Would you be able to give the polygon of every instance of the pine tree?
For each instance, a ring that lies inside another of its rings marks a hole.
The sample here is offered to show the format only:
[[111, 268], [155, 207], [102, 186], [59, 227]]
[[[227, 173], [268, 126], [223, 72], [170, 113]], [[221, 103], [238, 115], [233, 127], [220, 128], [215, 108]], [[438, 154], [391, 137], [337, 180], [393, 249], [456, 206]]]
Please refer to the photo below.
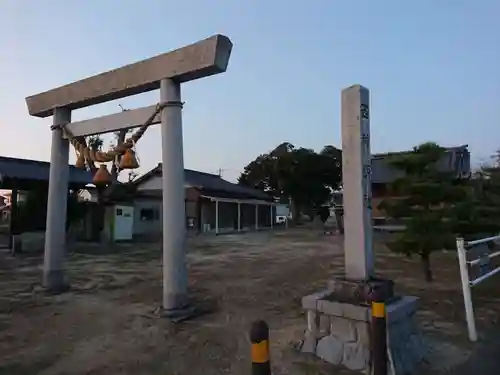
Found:
[[[398, 219], [405, 224], [405, 229], [396, 235], [395, 239], [388, 244], [389, 248], [395, 252], [404, 254], [410, 257], [416, 254], [420, 257], [426, 281], [431, 282], [433, 278], [430, 257], [432, 252], [448, 248], [453, 248], [458, 223], [456, 202], [469, 202], [470, 188], [459, 181], [454, 173], [442, 171], [438, 166], [440, 160], [444, 157], [446, 150], [435, 143], [425, 143], [413, 148], [411, 152], [394, 155], [389, 161], [390, 166], [395, 170], [399, 171], [399, 176], [389, 187], [390, 197], [382, 202], [380, 207], [386, 211], [389, 217]], [[461, 210], [464, 214], [468, 208], [464, 205]]]
[[475, 174], [471, 180], [470, 184], [473, 194], [472, 199], [462, 202], [457, 206], [458, 210], [458, 228], [457, 232], [467, 239], [474, 239], [497, 235], [500, 233], [500, 151], [496, 151], [498, 152], [492, 157], [493, 161], [483, 166]]
[[500, 151], [497, 151], [493, 157], [494, 161], [490, 164], [482, 167], [479, 173], [479, 181], [478, 202], [479, 210], [478, 214], [481, 218], [482, 232], [487, 235], [498, 235], [500, 231]]

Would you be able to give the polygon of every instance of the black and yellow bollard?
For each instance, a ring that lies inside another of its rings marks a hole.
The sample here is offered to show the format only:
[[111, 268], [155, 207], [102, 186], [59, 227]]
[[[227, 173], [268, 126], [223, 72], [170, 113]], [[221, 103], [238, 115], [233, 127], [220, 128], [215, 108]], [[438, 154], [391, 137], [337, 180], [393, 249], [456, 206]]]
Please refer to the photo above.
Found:
[[372, 301], [372, 344], [373, 366], [373, 375], [387, 375], [387, 348], [386, 325], [386, 309], [385, 302], [381, 301]]
[[271, 375], [271, 371], [269, 349], [269, 328], [266, 322], [259, 320], [252, 323], [250, 331], [251, 350], [252, 370], [252, 375]]

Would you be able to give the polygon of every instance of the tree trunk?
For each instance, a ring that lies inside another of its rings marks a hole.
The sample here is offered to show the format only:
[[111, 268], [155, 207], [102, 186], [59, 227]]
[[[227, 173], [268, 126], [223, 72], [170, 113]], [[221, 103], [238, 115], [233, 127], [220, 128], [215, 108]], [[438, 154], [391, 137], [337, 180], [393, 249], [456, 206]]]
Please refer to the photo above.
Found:
[[295, 224], [297, 224], [301, 222], [301, 216], [300, 205], [296, 201], [292, 199], [292, 205], [291, 203], [292, 213], [292, 222]]
[[339, 231], [340, 234], [344, 234], [344, 225], [343, 212], [343, 208], [338, 207], [334, 209], [337, 227]]
[[[116, 161], [114, 161], [111, 170], [111, 180], [113, 184], [117, 182], [118, 180], [118, 175], [119, 173], [117, 165], [120, 162], [121, 156], [118, 156]], [[117, 136], [117, 145], [118, 145], [124, 142], [126, 137], [127, 131], [126, 129], [121, 129], [123, 130], [120, 130]]]
[[433, 275], [431, 267], [430, 258], [430, 254], [426, 253], [422, 254], [421, 255], [421, 261], [426, 282], [433, 282]]
[[[87, 142], [85, 136], [79, 136], [81, 137], [76, 137], [77, 141], [81, 143], [84, 147], [88, 147]], [[93, 161], [89, 160], [86, 161], [90, 164], [88, 166], [91, 170], [95, 169], [95, 165]]]
[[100, 186], [96, 186], [97, 194], [97, 213], [98, 217], [94, 217], [95, 220], [92, 220], [92, 224], [93, 226], [92, 231], [93, 235], [92, 236], [94, 241], [101, 242], [102, 238], [102, 233], [104, 228], [105, 216], [105, 206], [103, 198], [103, 194], [106, 187]]

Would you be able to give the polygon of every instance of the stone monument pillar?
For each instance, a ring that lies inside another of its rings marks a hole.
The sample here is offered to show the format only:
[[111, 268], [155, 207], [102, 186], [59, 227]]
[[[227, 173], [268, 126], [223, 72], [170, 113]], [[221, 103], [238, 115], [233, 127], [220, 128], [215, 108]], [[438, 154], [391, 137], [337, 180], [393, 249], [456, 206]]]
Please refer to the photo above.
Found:
[[312, 353], [328, 362], [372, 375], [371, 340], [371, 302], [375, 300], [384, 300], [387, 307], [388, 368], [391, 375], [403, 375], [412, 374], [424, 357], [424, 349], [415, 315], [418, 304], [418, 298], [407, 296], [394, 297], [392, 281], [375, 278], [371, 204], [371, 171], [369, 90], [359, 85], [354, 85], [342, 91], [342, 125], [344, 234], [345, 277], [330, 280], [327, 289], [302, 298], [302, 305], [307, 315], [307, 328], [301, 350], [307, 353]]
[[342, 148], [343, 153], [342, 158], [344, 223], [345, 269], [347, 279], [356, 280], [367, 280], [374, 276], [374, 263], [372, 239], [371, 210], [371, 167], [370, 132], [369, 90], [359, 85], [354, 85], [342, 91], [341, 102]]

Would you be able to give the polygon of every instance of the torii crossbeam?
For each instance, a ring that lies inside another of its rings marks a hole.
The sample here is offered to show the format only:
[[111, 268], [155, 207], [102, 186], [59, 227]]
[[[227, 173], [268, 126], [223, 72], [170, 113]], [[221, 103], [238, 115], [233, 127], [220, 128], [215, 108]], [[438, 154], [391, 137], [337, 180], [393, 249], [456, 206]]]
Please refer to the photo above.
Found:
[[[159, 115], [154, 118], [153, 123], [161, 123], [162, 154], [163, 232], [163, 307], [166, 314], [172, 317], [183, 313], [188, 306], [187, 289], [187, 273], [185, 247], [184, 167], [183, 158], [181, 83], [225, 72], [227, 68], [232, 48], [231, 39], [222, 35], [215, 35], [191, 45], [41, 93], [26, 98], [29, 114], [38, 117], [53, 116], [53, 125], [64, 125], [76, 137], [103, 133], [141, 126], [155, 110], [155, 105], [83, 121], [71, 123], [71, 111], [77, 109], [153, 90], [160, 89], [160, 103], [164, 106]], [[69, 161], [69, 144], [61, 127], [52, 126], [51, 160], [45, 244], [43, 285], [48, 291], [57, 292], [65, 290], [68, 284], [64, 274], [64, 260], [66, 251], [65, 230]]]

